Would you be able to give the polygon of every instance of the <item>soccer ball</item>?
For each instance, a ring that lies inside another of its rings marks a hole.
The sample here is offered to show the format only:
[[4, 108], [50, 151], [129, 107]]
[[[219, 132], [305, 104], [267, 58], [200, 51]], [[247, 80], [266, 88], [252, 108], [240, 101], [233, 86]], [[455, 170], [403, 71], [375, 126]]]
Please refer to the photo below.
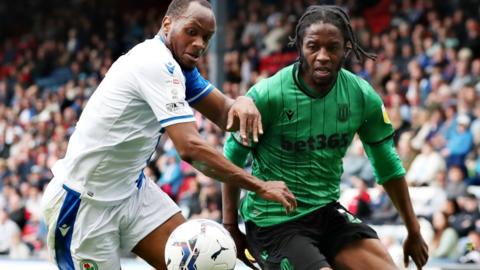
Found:
[[234, 269], [236, 261], [236, 248], [235, 243], [229, 233], [219, 224], [211, 220], [203, 219], [189, 220], [175, 229], [170, 236], [166, 244], [165, 253], [165, 260], [168, 270], [227, 270]]

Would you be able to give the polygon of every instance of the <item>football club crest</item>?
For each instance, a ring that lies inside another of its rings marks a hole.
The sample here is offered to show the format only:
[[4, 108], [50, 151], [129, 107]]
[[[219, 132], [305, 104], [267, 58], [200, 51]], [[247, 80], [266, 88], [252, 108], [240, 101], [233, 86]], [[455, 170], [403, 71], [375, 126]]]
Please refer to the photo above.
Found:
[[94, 261], [90, 260], [82, 260], [80, 263], [80, 269], [85, 270], [98, 270], [98, 266], [97, 265]]
[[337, 118], [340, 122], [344, 122], [348, 120], [350, 112], [348, 104], [338, 104], [337, 111]]

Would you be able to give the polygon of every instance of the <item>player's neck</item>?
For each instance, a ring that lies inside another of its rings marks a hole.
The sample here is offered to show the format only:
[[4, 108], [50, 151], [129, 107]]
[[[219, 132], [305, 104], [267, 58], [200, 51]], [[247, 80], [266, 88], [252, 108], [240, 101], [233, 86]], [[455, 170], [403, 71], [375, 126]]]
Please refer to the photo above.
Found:
[[160, 39], [171, 52], [171, 50], [170, 43], [168, 41], [166, 37], [166, 35], [164, 31], [163, 32], [163, 28], [161, 28], [157, 34], [160, 38]]
[[334, 86], [336, 81], [336, 78], [327, 84], [322, 85], [322, 84], [315, 83], [312, 77], [308, 75], [307, 71], [300, 70], [298, 75], [301, 80], [306, 86], [318, 94], [317, 95], [321, 97], [326, 95]]

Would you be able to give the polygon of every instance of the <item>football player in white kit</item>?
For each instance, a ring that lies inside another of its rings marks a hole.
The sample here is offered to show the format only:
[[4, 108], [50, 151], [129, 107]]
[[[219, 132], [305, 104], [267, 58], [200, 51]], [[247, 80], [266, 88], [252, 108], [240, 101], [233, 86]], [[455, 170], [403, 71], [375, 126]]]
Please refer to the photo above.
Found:
[[120, 250], [131, 250], [157, 269], [166, 269], [164, 258], [165, 244], [172, 230], [185, 221], [178, 206], [154, 183], [143, 175], [143, 171], [162, 134], [167, 133], [181, 157], [206, 175], [254, 191], [263, 198], [282, 203], [288, 212], [297, 206], [295, 199], [284, 183], [279, 181], [260, 181], [229, 162], [211, 146], [201, 139], [196, 127], [191, 105], [223, 129], [229, 126], [240, 126], [245, 139], [251, 131], [255, 139], [261, 130], [260, 117], [252, 101], [244, 97], [234, 101], [226, 97], [201, 76], [195, 67], [198, 59], [206, 49], [210, 38], [215, 30], [215, 19], [210, 4], [204, 0], [173, 0], [168, 9], [158, 35], [134, 47], [114, 63], [88, 102], [70, 139], [65, 157], [57, 162], [52, 169], [54, 177], [46, 189], [43, 199], [43, 209], [48, 228], [48, 246], [52, 257], [60, 269], [120, 269]]

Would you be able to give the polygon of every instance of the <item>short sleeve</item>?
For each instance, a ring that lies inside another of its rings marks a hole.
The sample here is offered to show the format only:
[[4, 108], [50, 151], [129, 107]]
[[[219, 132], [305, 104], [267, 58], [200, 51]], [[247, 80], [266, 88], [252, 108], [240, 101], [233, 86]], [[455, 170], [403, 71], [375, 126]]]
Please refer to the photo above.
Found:
[[182, 71], [185, 78], [186, 92], [186, 101], [191, 105], [192, 105], [198, 102], [208, 95], [214, 88], [214, 86], [200, 74], [197, 68], [195, 68], [189, 71]]
[[173, 124], [195, 121], [192, 110], [185, 99], [185, 88], [179, 66], [171, 62], [166, 63], [164, 62], [151, 61], [143, 64], [136, 74], [138, 81], [140, 94], [144, 100], [148, 103], [162, 127], [166, 127]]
[[244, 167], [249, 153], [250, 153], [250, 148], [246, 147], [239, 142], [237, 138], [235, 138], [232, 134], [228, 136], [224, 146], [224, 154], [226, 158], [236, 165], [242, 168]]
[[363, 143], [370, 144], [376, 144], [380, 143], [394, 135], [394, 130], [392, 126], [388, 115], [386, 110], [380, 97], [367, 82], [362, 80], [360, 83], [360, 87], [362, 87], [365, 94], [364, 96], [365, 100], [365, 115], [364, 120], [358, 131], [358, 133]]

